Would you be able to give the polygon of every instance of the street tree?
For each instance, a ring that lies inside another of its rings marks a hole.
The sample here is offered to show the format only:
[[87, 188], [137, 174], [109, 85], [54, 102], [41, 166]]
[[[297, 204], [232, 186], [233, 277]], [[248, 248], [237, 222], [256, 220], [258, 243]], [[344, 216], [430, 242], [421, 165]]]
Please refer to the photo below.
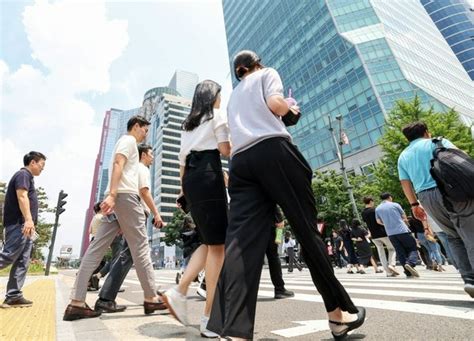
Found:
[[171, 220], [168, 224], [160, 230], [166, 235], [161, 240], [168, 246], [176, 245], [178, 247], [182, 247], [181, 232], [183, 226], [185, 214], [182, 210], [177, 208], [174, 212]]

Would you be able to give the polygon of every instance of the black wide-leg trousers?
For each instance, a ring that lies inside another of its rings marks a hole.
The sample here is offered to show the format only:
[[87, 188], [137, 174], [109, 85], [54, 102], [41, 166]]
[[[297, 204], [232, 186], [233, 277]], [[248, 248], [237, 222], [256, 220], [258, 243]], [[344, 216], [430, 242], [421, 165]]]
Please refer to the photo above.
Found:
[[207, 327], [220, 335], [253, 339], [257, 297], [264, 255], [274, 223], [275, 203], [281, 207], [304, 251], [304, 257], [315, 285], [322, 297], [328, 312], [337, 308], [354, 313], [359, 312], [345, 290], [335, 276], [332, 265], [326, 253], [325, 245], [317, 231], [317, 215], [314, 196], [311, 187], [312, 171], [307, 162], [295, 146], [284, 138], [269, 138], [233, 157], [230, 172], [229, 192], [231, 197], [230, 208], [230, 219], [226, 239], [225, 261], [219, 280], [210, 320]]

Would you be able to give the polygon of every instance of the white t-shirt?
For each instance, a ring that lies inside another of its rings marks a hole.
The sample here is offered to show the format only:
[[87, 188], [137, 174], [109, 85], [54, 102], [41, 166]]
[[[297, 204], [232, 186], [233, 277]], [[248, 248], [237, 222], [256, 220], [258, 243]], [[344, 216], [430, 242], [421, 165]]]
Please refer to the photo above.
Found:
[[288, 247], [294, 248], [296, 244], [294, 239], [291, 239], [290, 237], [289, 241], [284, 243], [283, 245], [283, 249], [286, 251]]
[[214, 118], [206, 121], [202, 123], [192, 131], [181, 131], [181, 146], [179, 156], [179, 161], [181, 166], [185, 166], [186, 156], [192, 151], [212, 150], [217, 149], [218, 142], [219, 143], [230, 141], [229, 132], [226, 115], [219, 110], [214, 109]]
[[[144, 165], [143, 163], [139, 162], [138, 177], [138, 189], [140, 190], [143, 188], [147, 188], [151, 191], [150, 180], [150, 173], [149, 168]], [[148, 214], [150, 213], [150, 209], [145, 202], [141, 196], [141, 203], [146, 213]]]
[[109, 169], [109, 181], [105, 193], [107, 196], [110, 191], [110, 187], [112, 176], [113, 165], [115, 157], [115, 154], [123, 154], [127, 159], [124, 165], [123, 172], [118, 184], [117, 193], [125, 193], [138, 194], [138, 170], [139, 158], [136, 138], [130, 135], [123, 135], [118, 141], [115, 146], [112, 156], [111, 163]]
[[100, 213], [95, 214], [93, 218], [92, 219], [90, 226], [90, 235], [95, 236], [99, 226], [100, 226], [103, 215], [99, 212]]
[[245, 150], [266, 139], [274, 137], [284, 137], [291, 140], [291, 137], [286, 128], [281, 118], [271, 112], [266, 103], [269, 98], [274, 95], [278, 95], [283, 96], [283, 85], [280, 77], [276, 70], [269, 68], [264, 68], [253, 73], [242, 79], [232, 93], [227, 107], [229, 127], [230, 128], [232, 147], [232, 156]]

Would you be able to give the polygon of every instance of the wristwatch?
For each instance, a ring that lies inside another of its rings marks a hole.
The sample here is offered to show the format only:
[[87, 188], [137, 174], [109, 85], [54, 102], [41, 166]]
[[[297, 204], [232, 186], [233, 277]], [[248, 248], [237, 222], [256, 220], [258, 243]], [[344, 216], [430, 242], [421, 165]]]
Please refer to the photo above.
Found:
[[410, 203], [411, 207], [415, 207], [421, 205], [417, 202], [413, 203]]

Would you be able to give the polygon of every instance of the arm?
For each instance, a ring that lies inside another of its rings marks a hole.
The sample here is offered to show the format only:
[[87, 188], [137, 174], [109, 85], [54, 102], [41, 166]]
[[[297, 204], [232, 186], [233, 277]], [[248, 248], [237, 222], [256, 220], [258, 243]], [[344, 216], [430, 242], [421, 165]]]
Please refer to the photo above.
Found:
[[[218, 143], [218, 149], [221, 154], [225, 157], [230, 157], [231, 147], [229, 142], [220, 142], [222, 143]], [[184, 169], [183, 172], [184, 174]]]
[[274, 95], [274, 96], [269, 97], [266, 102], [268, 107], [272, 112], [274, 114], [278, 116], [283, 116], [287, 114], [289, 110], [289, 107], [287, 103], [284, 99], [283, 96], [278, 95]]
[[384, 226], [383, 221], [381, 219], [377, 218], [376, 219], [377, 223]]
[[140, 189], [140, 195], [141, 197], [145, 202], [148, 208], [150, 208], [151, 212], [152, 213], [154, 217], [153, 224], [156, 228], [160, 228], [163, 224], [162, 218], [161, 217], [155, 204], [149, 189], [148, 187], [144, 187]]
[[407, 199], [412, 206], [412, 210], [414, 217], [422, 221], [426, 221], [426, 213], [424, 209], [418, 202], [415, 191], [414, 190], [412, 184], [410, 180], [400, 180], [401, 185], [404, 193]]
[[122, 176], [124, 166], [127, 160], [127, 158], [122, 154], [115, 154], [115, 157], [113, 165], [112, 174], [110, 182], [110, 191], [108, 195], [101, 205], [101, 209], [105, 215], [109, 215], [112, 212], [115, 205], [115, 199], [117, 195], [117, 191], [119, 182]]
[[28, 196], [28, 190], [20, 188], [16, 190], [19, 206], [25, 222], [22, 232], [25, 237], [30, 237], [33, 235], [35, 228], [30, 209], [30, 204]]

